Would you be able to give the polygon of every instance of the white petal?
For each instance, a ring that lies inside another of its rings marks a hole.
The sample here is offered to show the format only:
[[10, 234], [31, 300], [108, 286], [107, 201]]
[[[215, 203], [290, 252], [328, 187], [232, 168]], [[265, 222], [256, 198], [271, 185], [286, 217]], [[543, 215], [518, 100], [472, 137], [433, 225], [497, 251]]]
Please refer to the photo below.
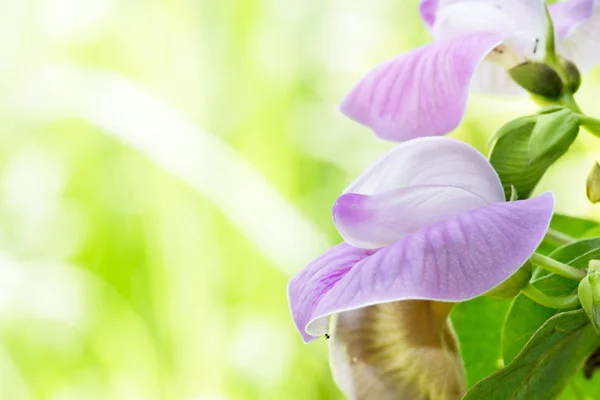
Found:
[[543, 52], [547, 28], [545, 9], [545, 2], [540, 0], [441, 0], [437, 10], [433, 33], [435, 38], [439, 39], [476, 32], [484, 32], [501, 34], [506, 38], [505, 43], [511, 47], [514, 52], [523, 58], [540, 58]]

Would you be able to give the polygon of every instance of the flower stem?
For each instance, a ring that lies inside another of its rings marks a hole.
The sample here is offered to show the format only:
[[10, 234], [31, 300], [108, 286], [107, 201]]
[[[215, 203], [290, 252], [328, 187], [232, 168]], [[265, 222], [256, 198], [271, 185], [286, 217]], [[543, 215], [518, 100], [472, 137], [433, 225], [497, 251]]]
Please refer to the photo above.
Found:
[[561, 100], [563, 105], [570, 110], [575, 113], [576, 113], [581, 125], [589, 132], [595, 136], [600, 138], [600, 120], [587, 116], [583, 112], [576, 101], [572, 93], [563, 93]]
[[555, 229], [549, 228], [545, 236], [546, 241], [557, 246], [562, 246], [574, 242], [576, 239]]
[[580, 124], [584, 127], [591, 133], [598, 137], [600, 137], [600, 120], [598, 120], [598, 119], [581, 114], [577, 114], [578, 119], [579, 117]]
[[559, 275], [572, 280], [579, 281], [586, 276], [586, 271], [581, 269], [576, 268], [562, 263], [551, 258], [537, 253], [534, 253], [531, 258], [531, 261], [536, 265], [542, 268], [555, 273]]
[[579, 298], [577, 294], [570, 295], [564, 296], [550, 296], [544, 293], [538, 289], [533, 285], [529, 283], [520, 290], [526, 296], [535, 302], [541, 305], [549, 308], [558, 309], [562, 309], [575, 307], [579, 305]]
[[572, 93], [563, 93], [562, 97], [561, 98], [562, 102], [566, 108], [567, 107], [570, 110], [578, 114], [582, 114], [583, 112], [577, 103]]

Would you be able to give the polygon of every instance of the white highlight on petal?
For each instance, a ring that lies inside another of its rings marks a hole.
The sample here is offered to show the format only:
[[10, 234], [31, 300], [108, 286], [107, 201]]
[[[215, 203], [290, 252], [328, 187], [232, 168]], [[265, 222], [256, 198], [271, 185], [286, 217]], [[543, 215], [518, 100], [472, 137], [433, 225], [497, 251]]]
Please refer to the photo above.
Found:
[[479, 196], [489, 203], [504, 201], [504, 195], [500, 181], [495, 171], [487, 159], [473, 147], [458, 140], [442, 137], [424, 137], [405, 142], [395, 147], [378, 160], [345, 189], [343, 193], [355, 193], [369, 195], [379, 194], [396, 188], [432, 185], [458, 187], [469, 191]]

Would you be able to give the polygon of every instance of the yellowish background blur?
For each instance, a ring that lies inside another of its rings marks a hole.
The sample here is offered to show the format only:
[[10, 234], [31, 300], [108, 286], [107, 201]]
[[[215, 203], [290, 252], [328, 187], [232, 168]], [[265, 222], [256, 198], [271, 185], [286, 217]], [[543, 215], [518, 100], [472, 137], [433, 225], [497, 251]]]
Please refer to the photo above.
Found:
[[[329, 375], [325, 340], [304, 346], [290, 319], [286, 297], [287, 279], [323, 250], [340, 240], [331, 224], [330, 207], [346, 183], [392, 144], [376, 140], [368, 130], [351, 122], [336, 111], [337, 103], [366, 71], [380, 61], [430, 40], [417, 15], [417, 1], [277, 0], [7, 0], [0, 14], [0, 373], [0, 400], [120, 400], [329, 399], [341, 398]], [[600, 214], [585, 198], [584, 177], [599, 153], [600, 141], [583, 132], [573, 149], [545, 178], [540, 189], [556, 190], [559, 210], [576, 216]], [[454, 135], [486, 151], [486, 140], [504, 121], [536, 109], [529, 100], [509, 101], [476, 96], [471, 99], [467, 120]], [[586, 76], [579, 102], [591, 115], [600, 116], [598, 97], [600, 70]]]

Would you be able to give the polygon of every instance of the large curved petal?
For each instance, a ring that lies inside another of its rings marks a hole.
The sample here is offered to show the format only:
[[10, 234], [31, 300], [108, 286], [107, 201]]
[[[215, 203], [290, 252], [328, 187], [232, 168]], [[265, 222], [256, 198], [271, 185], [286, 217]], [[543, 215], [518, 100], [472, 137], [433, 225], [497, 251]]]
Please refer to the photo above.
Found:
[[[313, 337], [327, 333], [327, 322], [330, 315], [382, 303], [404, 300], [417, 299], [456, 302], [473, 298], [490, 290], [508, 278], [530, 257], [545, 235], [553, 212], [554, 200], [553, 194], [549, 192], [532, 199], [494, 204], [465, 213], [420, 230], [366, 257], [349, 268], [347, 263], [343, 268], [330, 265], [330, 274], [337, 269], [336, 282], [332, 285], [304, 288], [302, 292], [311, 294], [300, 302], [289, 298], [297, 326]], [[312, 283], [305, 279], [296, 279], [291, 287], [303, 287]]]
[[586, 21], [592, 16], [595, 0], [569, 0], [556, 3], [549, 6], [549, 10], [553, 21], [556, 38], [562, 40], [575, 30], [580, 24]]
[[367, 169], [345, 189], [343, 193], [354, 193], [368, 195], [373, 195], [383, 193], [392, 189], [427, 185], [459, 187], [476, 194], [490, 203], [504, 200], [501, 184], [497, 174], [487, 159], [473, 147], [461, 141], [445, 137], [424, 137], [405, 142], [397, 145], [381, 157]]
[[560, 42], [560, 53], [565, 57], [574, 62], [577, 67], [583, 72], [589, 70], [600, 62], [600, 0], [596, 0], [590, 17], [583, 22], [580, 22], [564, 40]]
[[348, 186], [333, 207], [333, 216], [336, 227], [347, 243], [362, 248], [377, 248], [395, 241], [421, 228], [463, 212], [489, 204], [504, 201], [504, 194], [500, 180], [487, 159], [473, 147], [457, 140], [443, 137], [417, 138], [397, 146], [381, 158]]
[[438, 399], [459, 400], [466, 391], [465, 377], [456, 339], [448, 320], [448, 314], [453, 304], [418, 300], [388, 303], [368, 307], [343, 313], [334, 317], [329, 343], [330, 363], [334, 380], [348, 398], [354, 400]]
[[343, 113], [352, 119], [371, 128], [378, 136], [390, 140], [402, 141], [423, 136], [433, 136], [446, 134], [458, 126], [463, 117], [467, 101], [470, 81], [477, 66], [489, 52], [502, 42], [503, 37], [495, 34], [477, 33], [436, 42], [395, 58], [380, 65], [366, 76], [349, 94], [342, 103], [340, 108]]

